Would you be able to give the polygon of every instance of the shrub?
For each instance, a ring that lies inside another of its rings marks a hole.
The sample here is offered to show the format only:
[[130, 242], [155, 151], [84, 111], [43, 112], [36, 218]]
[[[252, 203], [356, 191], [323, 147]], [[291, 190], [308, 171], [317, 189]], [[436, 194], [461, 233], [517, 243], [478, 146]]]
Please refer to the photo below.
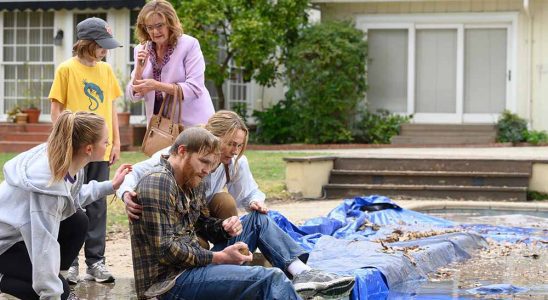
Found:
[[364, 40], [364, 33], [349, 22], [325, 22], [310, 27], [303, 30], [294, 47], [289, 50], [287, 64], [287, 77], [289, 81], [289, 89], [288, 96], [293, 98], [300, 103], [302, 110], [300, 122], [302, 123], [302, 141], [308, 143], [348, 142], [352, 140], [351, 128], [358, 102], [364, 98], [366, 88], [365, 69], [367, 46]]
[[281, 101], [264, 111], [254, 111], [252, 115], [256, 118], [257, 124], [257, 131], [253, 138], [254, 142], [273, 144], [293, 143], [299, 141], [298, 129], [299, 117], [299, 110], [295, 102], [291, 99]]
[[534, 130], [530, 131], [526, 131], [526, 141], [531, 144], [536, 145], [548, 142], [548, 134], [544, 131], [539, 131]]
[[404, 116], [393, 114], [391, 114], [388, 110], [382, 109], [377, 111], [377, 113], [373, 113], [368, 110], [363, 111], [360, 115], [361, 119], [355, 123], [354, 138], [356, 142], [375, 144], [389, 144], [392, 137], [399, 134], [400, 130], [401, 124], [409, 122], [412, 116]]
[[496, 142], [510, 142], [514, 144], [520, 142], [526, 141], [527, 129], [527, 124], [525, 120], [514, 114], [509, 111], [505, 110], [496, 124], [497, 134]]
[[263, 112], [255, 112], [260, 132], [257, 138], [265, 142], [276, 143], [298, 142], [313, 143], [335, 143], [352, 141], [351, 129], [355, 114], [357, 103], [363, 99], [366, 88], [365, 77], [366, 45], [363, 32], [357, 29], [350, 22], [328, 22], [314, 25], [303, 30], [293, 48], [288, 51], [288, 59], [286, 63], [286, 77], [289, 89], [283, 102], [270, 108]]

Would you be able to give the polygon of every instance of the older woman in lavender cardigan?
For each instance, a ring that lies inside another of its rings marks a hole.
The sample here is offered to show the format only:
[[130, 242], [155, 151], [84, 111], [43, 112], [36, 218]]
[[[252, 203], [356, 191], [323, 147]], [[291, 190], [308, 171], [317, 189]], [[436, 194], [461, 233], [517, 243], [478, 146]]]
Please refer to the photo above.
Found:
[[205, 64], [198, 40], [183, 33], [182, 27], [174, 9], [170, 3], [164, 0], [155, 0], [147, 3], [140, 12], [137, 19], [136, 34], [141, 43], [134, 49], [134, 56], [136, 64], [126, 91], [127, 95], [135, 102], [144, 98], [147, 124], [153, 114], [158, 112], [165, 93], [173, 95], [175, 91], [173, 82], [181, 86], [183, 94], [183, 105], [181, 113], [181, 119], [184, 127], [207, 123], [208, 118], [214, 114], [214, 108], [209, 93], [204, 84], [204, 78]]

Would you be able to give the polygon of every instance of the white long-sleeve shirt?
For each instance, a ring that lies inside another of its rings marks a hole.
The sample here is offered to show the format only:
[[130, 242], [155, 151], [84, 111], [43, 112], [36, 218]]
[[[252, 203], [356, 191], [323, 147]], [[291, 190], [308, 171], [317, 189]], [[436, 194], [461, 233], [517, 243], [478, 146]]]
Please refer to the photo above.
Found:
[[[243, 154], [236, 164], [234, 158], [230, 161], [229, 168], [230, 181], [227, 185], [226, 172], [223, 164], [221, 164], [203, 180], [206, 187], [206, 198], [208, 203], [211, 201], [214, 195], [222, 191], [226, 185], [228, 191], [235, 199], [238, 207], [248, 209], [251, 202], [264, 202], [265, 198], [265, 194], [260, 190], [252, 175], [247, 158]], [[160, 164], [160, 156], [169, 154], [169, 147], [161, 150], [154, 154], [151, 158], [133, 165], [133, 170], [125, 178], [123, 183], [117, 192], [118, 197], [122, 198], [124, 193], [128, 191], [134, 191], [135, 186], [144, 175], [155, 166]]]
[[74, 214], [79, 207], [83, 207], [96, 200], [114, 193], [111, 181], [100, 182], [92, 181], [83, 185], [84, 173], [83, 169], [78, 172], [75, 183], [68, 189], [67, 185], [62, 181], [50, 183], [52, 177], [47, 156], [47, 144], [42, 144], [22, 153], [5, 163], [3, 168], [5, 179], [0, 185], [0, 254], [4, 253], [17, 242], [24, 241], [27, 250], [32, 263], [32, 287], [41, 299], [60, 299], [63, 292], [63, 284], [58, 276], [60, 268], [60, 247], [57, 241], [61, 221]]

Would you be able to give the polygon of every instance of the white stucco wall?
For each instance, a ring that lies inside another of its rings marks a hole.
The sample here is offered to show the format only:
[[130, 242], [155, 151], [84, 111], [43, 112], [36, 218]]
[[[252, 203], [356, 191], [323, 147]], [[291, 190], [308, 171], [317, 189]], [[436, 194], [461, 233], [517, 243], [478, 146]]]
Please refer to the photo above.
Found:
[[74, 33], [72, 14], [71, 12], [64, 10], [59, 11], [55, 11], [54, 16], [54, 34], [56, 34], [59, 30], [63, 30], [63, 36], [62, 45], [54, 47], [54, 62], [56, 67], [61, 63], [72, 56], [72, 37]]
[[532, 84], [532, 108], [530, 113], [532, 117], [532, 124], [534, 129], [544, 130], [548, 130], [548, 100], [548, 36], [545, 31], [548, 29], [548, 1], [540, 0], [532, 1], [531, 9], [532, 27], [532, 68], [531, 72]]
[[113, 30], [113, 36], [124, 46], [120, 48], [111, 50], [107, 59], [107, 62], [112, 65], [114, 71], [119, 71], [123, 75], [130, 76], [127, 74], [127, 64], [129, 60], [129, 47], [130, 43], [129, 36], [129, 29], [130, 25], [129, 23], [130, 17], [128, 9], [119, 9], [117, 10], [109, 10], [107, 14], [107, 22]]

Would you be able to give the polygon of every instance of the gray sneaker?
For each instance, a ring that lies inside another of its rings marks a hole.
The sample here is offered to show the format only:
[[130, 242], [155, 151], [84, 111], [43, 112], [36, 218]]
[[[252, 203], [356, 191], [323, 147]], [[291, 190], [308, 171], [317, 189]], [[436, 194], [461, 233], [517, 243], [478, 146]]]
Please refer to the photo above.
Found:
[[78, 283], [79, 279], [79, 270], [78, 266], [70, 266], [66, 274], [66, 279], [70, 285], [74, 285]]
[[353, 276], [343, 276], [314, 269], [304, 272], [294, 276], [293, 283], [296, 291], [300, 294], [303, 299], [312, 299], [318, 296], [325, 298], [338, 298], [348, 296], [353, 289], [355, 280]]
[[111, 283], [115, 281], [115, 280], [111, 273], [107, 270], [105, 265], [103, 261], [98, 261], [92, 265], [87, 267], [86, 276], [85, 275], [85, 280], [91, 281], [95, 281], [101, 283]]

